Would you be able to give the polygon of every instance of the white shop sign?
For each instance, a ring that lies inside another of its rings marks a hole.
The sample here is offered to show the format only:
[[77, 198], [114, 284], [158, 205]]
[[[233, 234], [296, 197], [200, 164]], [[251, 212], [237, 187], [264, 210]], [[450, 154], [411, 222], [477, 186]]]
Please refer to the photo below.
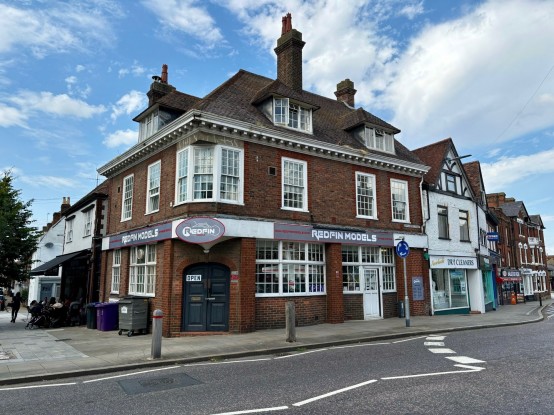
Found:
[[478, 267], [477, 258], [473, 257], [463, 257], [441, 256], [430, 256], [430, 264], [431, 268], [436, 269], [477, 269]]

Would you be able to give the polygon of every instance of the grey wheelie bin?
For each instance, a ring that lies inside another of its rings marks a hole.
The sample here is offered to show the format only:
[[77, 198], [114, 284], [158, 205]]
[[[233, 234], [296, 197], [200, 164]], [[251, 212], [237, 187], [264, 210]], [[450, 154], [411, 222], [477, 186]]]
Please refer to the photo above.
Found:
[[118, 334], [122, 335], [123, 331], [127, 331], [127, 336], [130, 337], [136, 332], [142, 331], [145, 335], [147, 333], [148, 323], [148, 298], [134, 297], [130, 296], [119, 300], [119, 330]]

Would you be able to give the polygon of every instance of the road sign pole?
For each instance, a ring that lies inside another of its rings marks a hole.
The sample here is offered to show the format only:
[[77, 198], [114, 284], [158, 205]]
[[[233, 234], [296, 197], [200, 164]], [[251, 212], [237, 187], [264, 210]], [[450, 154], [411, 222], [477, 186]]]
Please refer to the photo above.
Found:
[[410, 312], [409, 299], [407, 285], [407, 278], [406, 261], [406, 257], [403, 257], [403, 265], [404, 277], [405, 303], [405, 319], [406, 327], [410, 327]]

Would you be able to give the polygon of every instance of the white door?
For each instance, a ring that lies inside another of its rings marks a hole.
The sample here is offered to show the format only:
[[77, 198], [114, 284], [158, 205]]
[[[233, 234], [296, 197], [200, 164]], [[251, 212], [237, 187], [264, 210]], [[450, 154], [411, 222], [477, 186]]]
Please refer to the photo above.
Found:
[[379, 281], [378, 270], [374, 268], [362, 268], [364, 285], [363, 297], [364, 319], [372, 319], [380, 317], [380, 306]]

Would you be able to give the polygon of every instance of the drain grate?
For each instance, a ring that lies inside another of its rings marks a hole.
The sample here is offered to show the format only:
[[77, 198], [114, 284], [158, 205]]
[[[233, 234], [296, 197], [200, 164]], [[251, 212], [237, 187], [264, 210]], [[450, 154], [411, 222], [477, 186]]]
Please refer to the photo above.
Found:
[[129, 395], [133, 395], [151, 392], [156, 392], [190, 386], [203, 383], [185, 374], [178, 374], [171, 376], [157, 377], [118, 381], [123, 390]]

